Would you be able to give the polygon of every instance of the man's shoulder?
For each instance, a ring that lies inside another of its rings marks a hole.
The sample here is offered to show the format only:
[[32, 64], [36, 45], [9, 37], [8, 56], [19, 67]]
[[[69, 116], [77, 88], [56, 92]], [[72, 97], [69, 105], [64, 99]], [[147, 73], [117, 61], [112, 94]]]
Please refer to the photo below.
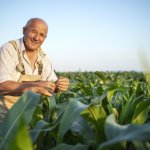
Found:
[[[15, 47], [14, 49], [13, 43], [12, 45], [10, 41], [15, 41], [17, 43], [19, 42], [19, 39], [15, 40], [11, 40], [3, 44], [0, 48], [0, 52], [3, 53], [14, 53], [15, 51]], [[18, 45], [19, 44], [17, 44], [17, 45]]]
[[1, 47], [1, 48], [5, 48], [12, 47], [14, 46], [10, 43], [13, 41], [16, 42], [17, 45], [21, 39], [14, 39], [16, 40], [11, 40], [4, 43]]
[[11, 43], [16, 43], [17, 47], [18, 46], [23, 43], [23, 38], [18, 39], [12, 40], [11, 40], [6, 43], [8, 43], [12, 45], [14, 45]]
[[13, 46], [8, 42], [5, 43], [0, 47], [0, 51], [4, 51], [5, 49], [5, 51], [13, 48]]
[[17, 44], [15, 45], [19, 47], [21, 44], [23, 40], [22, 39], [22, 38], [19, 39], [11, 40], [5, 43], [0, 47], [0, 51], [7, 50], [8, 50], [12, 49], [10, 50], [14, 49], [15, 49], [15, 48], [13, 43]]

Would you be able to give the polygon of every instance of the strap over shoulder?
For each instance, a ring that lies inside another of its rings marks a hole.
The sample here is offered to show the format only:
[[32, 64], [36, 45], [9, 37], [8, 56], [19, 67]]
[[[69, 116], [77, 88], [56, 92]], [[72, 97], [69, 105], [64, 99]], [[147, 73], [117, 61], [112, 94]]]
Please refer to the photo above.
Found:
[[19, 51], [19, 49], [17, 45], [16, 41], [13, 40], [8, 42], [11, 43], [15, 49], [17, 53], [19, 59], [19, 63], [16, 67], [16, 69], [20, 71], [23, 76], [25, 74], [25, 70], [24, 65], [22, 60], [21, 55]]
[[[21, 56], [19, 49], [17, 45], [16, 41], [12, 40], [13, 41], [9, 41], [13, 46], [15, 49], [17, 53], [19, 59], [19, 63], [16, 67], [16, 69], [20, 71], [22, 75], [25, 75], [25, 70], [23, 62]], [[41, 75], [42, 74], [43, 66], [42, 60], [41, 60], [37, 62], [38, 66], [38, 74]], [[41, 48], [40, 49], [39, 53], [42, 58], [45, 56], [45, 55]]]

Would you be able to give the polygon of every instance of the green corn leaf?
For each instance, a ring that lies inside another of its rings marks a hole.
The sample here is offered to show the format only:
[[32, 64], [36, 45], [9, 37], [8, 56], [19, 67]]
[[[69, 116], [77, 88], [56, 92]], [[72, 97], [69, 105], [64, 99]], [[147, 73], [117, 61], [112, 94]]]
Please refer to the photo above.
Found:
[[51, 150], [88, 150], [88, 147], [90, 146], [86, 145], [79, 144], [75, 145], [70, 145], [62, 143], [63, 144], [60, 144]]
[[132, 98], [128, 99], [129, 100], [125, 103], [126, 104], [122, 106], [122, 108], [119, 118], [119, 123], [122, 124], [130, 123], [135, 110], [135, 108], [138, 103], [137, 101], [133, 101], [133, 99]]
[[2, 139], [2, 141], [0, 143], [0, 149], [6, 149], [4, 148], [8, 146], [7, 145], [12, 139], [15, 132], [17, 131], [19, 123], [20, 123], [20, 120], [22, 117], [26, 124], [27, 124], [31, 121], [33, 113], [40, 100], [40, 96], [41, 95], [30, 92], [25, 92], [20, 98], [8, 112], [3, 122], [0, 127], [0, 136]]
[[34, 143], [41, 132], [41, 130], [49, 124], [50, 123], [43, 121], [45, 120], [39, 120], [36, 124], [35, 126], [30, 132], [32, 140], [33, 144]]
[[132, 123], [137, 124], [141, 124], [146, 123], [144, 122], [148, 119], [147, 118], [149, 111], [150, 105], [150, 101], [142, 101], [138, 103], [135, 110], [132, 120]]
[[94, 133], [92, 128], [90, 126], [86, 120], [79, 116], [73, 123], [71, 129], [71, 131], [79, 134], [83, 136], [81, 137], [83, 137], [86, 144], [87, 142], [90, 146], [90, 144], [95, 144], [96, 140], [95, 133]]
[[103, 141], [105, 140], [104, 129], [104, 122], [106, 118], [106, 114], [105, 111], [102, 106], [98, 105], [90, 105], [89, 107], [82, 112], [81, 113], [82, 117], [83, 115], [85, 119], [86, 119], [93, 124], [96, 136], [96, 139], [98, 143]]
[[31, 140], [27, 126], [23, 120], [21, 120], [19, 124], [18, 128], [14, 136], [12, 137], [14, 137], [11, 141], [11, 143], [8, 143], [8, 148], [9, 146], [8, 150], [33, 150], [33, 148]]
[[116, 120], [113, 114], [111, 114], [111, 115], [107, 117], [105, 127], [105, 132], [107, 139], [107, 141], [99, 145], [99, 150], [105, 149], [106, 148], [116, 146], [113, 144], [119, 143], [123, 141], [146, 141], [150, 140], [150, 123], [149, 123], [142, 125], [136, 125], [132, 124], [124, 125], [119, 125]]
[[58, 134], [58, 137], [57, 142], [60, 143], [63, 141], [63, 138], [65, 134], [71, 126], [72, 124], [78, 117], [83, 110], [87, 108], [88, 105], [86, 105], [82, 103], [81, 102], [76, 100], [72, 100], [65, 109], [65, 111], [60, 123]]

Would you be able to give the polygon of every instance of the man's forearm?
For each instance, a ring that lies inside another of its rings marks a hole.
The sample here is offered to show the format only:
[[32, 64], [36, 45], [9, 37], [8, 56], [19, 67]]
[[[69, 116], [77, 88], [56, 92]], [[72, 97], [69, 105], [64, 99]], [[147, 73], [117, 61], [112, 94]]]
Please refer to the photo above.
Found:
[[0, 95], [21, 95], [22, 93], [21, 83], [13, 81], [6, 81], [2, 83], [0, 83]]
[[31, 81], [32, 82], [23, 82], [21, 83], [13, 81], [6, 81], [2, 83], [0, 83], [0, 95], [15, 95], [13, 96], [17, 95], [21, 95], [25, 90], [26, 89], [30, 87], [34, 86], [35, 83]]
[[24, 92], [29, 91], [33, 91], [33, 92], [47, 95], [51, 95], [53, 92], [55, 88], [55, 84], [48, 81], [36, 81], [38, 82], [33, 81], [21, 82], [22, 83], [11, 81], [5, 81], [7, 82], [0, 83], [0, 95], [6, 95], [19, 96]]

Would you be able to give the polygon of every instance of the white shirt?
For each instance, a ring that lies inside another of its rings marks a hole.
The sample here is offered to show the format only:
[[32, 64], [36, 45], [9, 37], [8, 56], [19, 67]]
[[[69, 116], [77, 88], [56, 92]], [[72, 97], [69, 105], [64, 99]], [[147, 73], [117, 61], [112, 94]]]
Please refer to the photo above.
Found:
[[[16, 68], [16, 67], [19, 63], [18, 55], [17, 52], [14, 47], [9, 41], [8, 43], [6, 43], [0, 47], [0, 83], [1, 83], [8, 80], [15, 81], [17, 82], [19, 79], [21, 74]], [[57, 80], [57, 77], [52, 66], [51, 60], [50, 60], [46, 54], [42, 58], [38, 50], [38, 58], [35, 66], [37, 67], [33, 70], [25, 52], [25, 46], [24, 48], [23, 38], [17, 40], [16, 40], [15, 40], [19, 49], [20, 53], [21, 53], [21, 57], [25, 68], [25, 74], [30, 75], [38, 75], [38, 70], [37, 65], [38, 67], [37, 62], [40, 60], [42, 60], [43, 66], [42, 76], [42, 80], [46, 80], [54, 82]]]

